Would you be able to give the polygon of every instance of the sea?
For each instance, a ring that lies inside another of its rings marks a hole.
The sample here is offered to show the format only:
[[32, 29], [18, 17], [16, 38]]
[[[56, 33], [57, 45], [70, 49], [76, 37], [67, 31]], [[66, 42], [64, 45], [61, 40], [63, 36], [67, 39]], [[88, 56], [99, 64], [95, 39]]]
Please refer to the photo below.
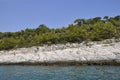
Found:
[[77, 66], [56, 66], [58, 65], [53, 66], [49, 66], [33, 65], [1, 65], [0, 68], [0, 80], [120, 80], [120, 66], [103, 65], [102, 66], [98, 65], [93, 65]]

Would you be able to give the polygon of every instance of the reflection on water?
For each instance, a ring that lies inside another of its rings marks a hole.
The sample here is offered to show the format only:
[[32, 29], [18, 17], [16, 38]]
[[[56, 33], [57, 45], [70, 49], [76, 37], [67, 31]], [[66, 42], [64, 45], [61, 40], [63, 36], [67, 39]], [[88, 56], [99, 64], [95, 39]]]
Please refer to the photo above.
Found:
[[0, 80], [120, 80], [120, 66], [18, 66], [12, 65], [14, 66], [0, 66]]

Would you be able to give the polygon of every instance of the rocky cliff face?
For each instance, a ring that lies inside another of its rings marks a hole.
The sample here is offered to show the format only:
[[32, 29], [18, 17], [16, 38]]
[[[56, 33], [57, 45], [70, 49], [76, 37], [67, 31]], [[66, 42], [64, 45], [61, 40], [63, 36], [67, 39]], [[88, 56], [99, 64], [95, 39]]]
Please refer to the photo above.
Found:
[[68, 44], [70, 43], [64, 45], [60, 44], [48, 46], [47, 45], [43, 46], [42, 47], [38, 46], [27, 48], [21, 48], [14, 50], [4, 51], [0, 51], [0, 64], [9, 64], [30, 63], [49, 63], [66, 62], [70, 62], [87, 63], [116, 63], [120, 63], [120, 42], [118, 41], [112, 41], [108, 40], [110, 41], [95, 42], [91, 42], [87, 43], [84, 42], [79, 44], [77, 43]]

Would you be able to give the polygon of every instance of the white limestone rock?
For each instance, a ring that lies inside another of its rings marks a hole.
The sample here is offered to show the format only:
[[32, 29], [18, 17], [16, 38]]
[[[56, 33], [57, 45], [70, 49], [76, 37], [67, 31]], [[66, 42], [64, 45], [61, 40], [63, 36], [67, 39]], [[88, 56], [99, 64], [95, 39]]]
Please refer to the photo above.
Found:
[[1, 65], [3, 63], [19, 63], [23, 62], [28, 63], [35, 63], [40, 62], [38, 63], [45, 62], [49, 62], [47, 63], [56, 62], [69, 62], [73, 61], [80, 62], [90, 62], [94, 61], [92, 62], [101, 61], [101, 62], [108, 61], [115, 61], [119, 63], [120, 63], [120, 42], [109, 41], [109, 42], [113, 42], [111, 43], [115, 45], [112, 45], [108, 44], [107, 46], [103, 46], [106, 45], [102, 43], [102, 42], [98, 44], [97, 42], [88, 43], [88, 45], [86, 45], [82, 43], [81, 44], [75, 43], [72, 44], [68, 43], [66, 45], [60, 44], [48, 46], [46, 45], [42, 47], [40, 46], [36, 46], [28, 48], [20, 48], [15, 50], [5, 51], [0, 51], [0, 61]]

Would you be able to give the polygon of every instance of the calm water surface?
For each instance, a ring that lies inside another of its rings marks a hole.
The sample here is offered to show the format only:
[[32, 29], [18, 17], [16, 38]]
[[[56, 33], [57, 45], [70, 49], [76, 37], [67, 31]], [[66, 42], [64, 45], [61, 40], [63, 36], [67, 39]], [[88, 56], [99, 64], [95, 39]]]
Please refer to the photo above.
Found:
[[120, 66], [18, 66], [12, 65], [14, 66], [0, 66], [0, 80], [120, 80]]

